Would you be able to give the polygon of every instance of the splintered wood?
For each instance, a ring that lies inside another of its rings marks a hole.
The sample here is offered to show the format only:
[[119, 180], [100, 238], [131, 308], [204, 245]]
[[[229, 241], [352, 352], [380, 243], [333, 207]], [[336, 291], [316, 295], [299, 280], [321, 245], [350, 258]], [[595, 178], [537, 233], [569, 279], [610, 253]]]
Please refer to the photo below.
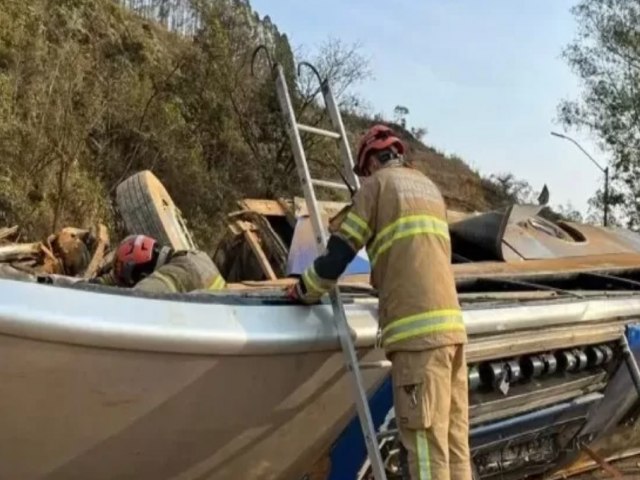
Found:
[[40, 253], [42, 244], [39, 242], [34, 243], [22, 244], [11, 244], [0, 246], [0, 262], [6, 262], [17, 261], [27, 259], [37, 255]]
[[14, 226], [10, 227], [4, 227], [0, 228], [0, 244], [9, 240], [9, 239], [13, 239], [16, 235], [18, 231], [18, 226]]
[[97, 226], [97, 231], [95, 235], [96, 241], [93, 256], [86, 269], [84, 272], [83, 277], [87, 279], [94, 277], [97, 273], [99, 269], [103, 264], [109, 247], [109, 237], [107, 229], [104, 225], [101, 224]]
[[103, 265], [104, 259], [109, 247], [109, 238], [107, 228], [100, 224], [90, 230], [80, 229], [68, 227], [40, 242], [22, 243], [15, 243], [19, 230], [18, 226], [0, 228], [0, 263], [4, 265], [4, 271], [15, 271], [33, 275], [48, 274], [58, 274], [88, 278], [95, 276], [99, 268]]

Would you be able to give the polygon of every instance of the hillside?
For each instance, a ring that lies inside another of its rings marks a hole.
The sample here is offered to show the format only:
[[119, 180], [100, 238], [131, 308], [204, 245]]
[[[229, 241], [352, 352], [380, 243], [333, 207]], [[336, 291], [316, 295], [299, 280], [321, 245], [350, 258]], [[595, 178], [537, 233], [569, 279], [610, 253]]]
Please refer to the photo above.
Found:
[[[417, 140], [409, 131], [394, 123], [388, 123], [400, 136], [407, 147], [407, 155], [412, 164], [431, 178], [440, 188], [449, 208], [462, 211], [480, 211], [502, 205], [506, 199], [496, 189], [496, 185], [472, 169], [459, 157], [446, 155], [436, 149]], [[351, 127], [351, 133], [355, 138], [375, 121], [371, 119], [361, 118], [348, 118], [347, 125]]]
[[[224, 216], [241, 196], [272, 197], [299, 194], [292, 170], [293, 165], [266, 65], [259, 65], [256, 78], [250, 74], [250, 57], [257, 43], [267, 43], [293, 83], [293, 55], [289, 42], [267, 18], [258, 18], [245, 0], [196, 2], [199, 27], [192, 38], [169, 31], [156, 21], [146, 19], [108, 0], [35, 0], [28, 2], [9, 0], [0, 3], [0, 225], [20, 224], [26, 237], [38, 239], [64, 225], [86, 226], [102, 221], [118, 229], [113, 203], [114, 188], [126, 176], [138, 170], [150, 168], [163, 181], [188, 220], [199, 244], [211, 249], [220, 234]], [[403, 130], [410, 158], [440, 186], [450, 207], [465, 210], [485, 209], [495, 202], [483, 179], [459, 159], [447, 157], [421, 143]], [[314, 168], [327, 171], [326, 158], [336, 151], [333, 146], [309, 144], [309, 157], [326, 162]], [[372, 120], [358, 117], [346, 123], [354, 141]], [[317, 114], [317, 109], [296, 95], [293, 102], [306, 118]]]

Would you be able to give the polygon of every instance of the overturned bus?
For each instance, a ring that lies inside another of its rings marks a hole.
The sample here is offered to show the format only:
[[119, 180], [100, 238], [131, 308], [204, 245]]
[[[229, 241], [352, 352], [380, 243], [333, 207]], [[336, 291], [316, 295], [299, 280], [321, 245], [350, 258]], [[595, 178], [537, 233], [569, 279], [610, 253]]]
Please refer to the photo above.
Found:
[[[213, 257], [229, 284], [225, 291], [159, 295], [88, 285], [54, 285], [0, 278], [0, 416], [0, 478], [271, 479], [367, 479], [370, 473], [329, 303], [308, 307], [289, 304], [282, 291], [314, 259], [315, 249], [303, 200], [275, 201], [246, 199], [229, 218], [228, 230]], [[541, 216], [537, 206], [514, 205], [498, 211], [469, 214], [449, 212], [456, 280], [470, 341], [467, 348], [472, 452], [476, 479], [561, 478], [590, 466], [589, 452], [605, 458], [639, 454], [638, 415], [640, 405], [624, 353], [640, 354], [640, 237], [631, 232], [549, 220]], [[148, 171], [127, 179], [118, 192], [118, 204], [129, 231], [151, 235], [178, 248], [193, 248], [193, 241], [168, 193]], [[369, 261], [361, 251], [340, 281], [347, 316], [361, 359], [375, 361], [385, 358], [377, 343], [376, 294], [368, 285]], [[363, 373], [388, 477], [398, 479], [398, 449], [388, 372], [368, 369]], [[321, 202], [327, 223], [344, 205], [339, 203]]]

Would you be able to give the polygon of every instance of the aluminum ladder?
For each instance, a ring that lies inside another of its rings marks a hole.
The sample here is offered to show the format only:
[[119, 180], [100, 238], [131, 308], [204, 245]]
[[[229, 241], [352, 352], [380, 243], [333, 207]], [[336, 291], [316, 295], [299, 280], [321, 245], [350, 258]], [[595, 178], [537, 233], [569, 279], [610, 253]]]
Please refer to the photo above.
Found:
[[[306, 62], [299, 64], [311, 68], [318, 78], [325, 103], [334, 131], [330, 131], [298, 123], [294, 112], [283, 68], [280, 64], [273, 65], [278, 100], [285, 122], [285, 127], [290, 140], [299, 178], [313, 227], [318, 253], [323, 252], [327, 242], [327, 235], [324, 228], [314, 186], [355, 190], [359, 187], [359, 181], [353, 170], [354, 165], [340, 112], [327, 80], [322, 80], [314, 67]], [[329, 292], [335, 323], [344, 356], [346, 367], [350, 375], [357, 410], [373, 474], [376, 480], [386, 480], [385, 468], [382, 460], [362, 378], [361, 369], [388, 368], [390, 363], [386, 361], [359, 363], [338, 286], [336, 286]], [[301, 139], [301, 131], [328, 137], [337, 141], [342, 161], [343, 178], [351, 187], [339, 183], [311, 178], [306, 156]]]
[[640, 368], [632, 352], [626, 336], [624, 332], [619, 341], [622, 351], [624, 360], [638, 396], [640, 399]]

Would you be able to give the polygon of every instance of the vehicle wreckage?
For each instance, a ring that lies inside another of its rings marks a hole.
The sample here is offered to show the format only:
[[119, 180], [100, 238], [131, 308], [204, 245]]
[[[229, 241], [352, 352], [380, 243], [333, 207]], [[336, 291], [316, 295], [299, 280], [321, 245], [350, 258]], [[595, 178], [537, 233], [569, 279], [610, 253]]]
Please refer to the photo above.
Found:
[[[288, 303], [281, 290], [314, 259], [315, 249], [304, 200], [246, 200], [229, 217], [228, 230], [213, 257], [230, 286], [223, 292], [153, 295], [71, 281], [55, 269], [14, 276], [0, 270], [0, 416], [0, 478], [185, 479], [365, 479], [371, 476], [329, 304], [305, 307]], [[590, 466], [586, 451], [601, 459], [640, 453], [639, 399], [624, 360], [627, 344], [635, 355], [640, 354], [640, 330], [635, 325], [640, 314], [640, 237], [632, 232], [544, 219], [538, 206], [516, 205], [489, 213], [449, 213], [455, 275], [470, 341], [468, 348], [471, 444], [476, 478], [560, 478]], [[118, 207], [129, 232], [150, 234], [176, 248], [194, 248], [194, 242], [166, 190], [150, 172], [139, 172], [117, 188]], [[385, 358], [377, 345], [376, 294], [368, 285], [369, 261], [361, 251], [340, 281], [346, 311], [360, 357], [374, 362]], [[364, 376], [389, 478], [398, 478], [398, 452], [388, 371], [364, 370]], [[104, 235], [93, 229], [90, 236], [92, 270], [78, 269], [79, 277], [96, 272], [95, 263], [108, 264]], [[327, 225], [345, 204], [321, 202]]]

